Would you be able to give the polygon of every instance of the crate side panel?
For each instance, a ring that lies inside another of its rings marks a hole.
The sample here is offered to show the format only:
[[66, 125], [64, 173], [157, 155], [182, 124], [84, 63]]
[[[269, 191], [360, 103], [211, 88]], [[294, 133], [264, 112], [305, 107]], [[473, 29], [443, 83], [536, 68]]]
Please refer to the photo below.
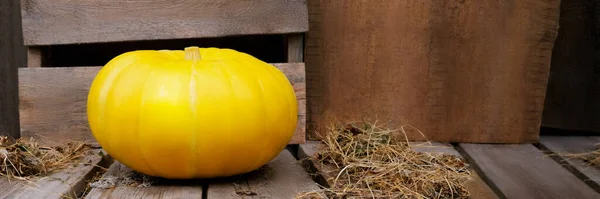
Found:
[[306, 4], [305, 0], [275, 1], [248, 1], [226, 0], [217, 1], [205, 0], [194, 1], [188, 0], [168, 1], [164, 0], [150, 1], [131, 1], [109, 0], [104, 1], [86, 0], [75, 1], [61, 0], [22, 0], [22, 16], [24, 40], [26, 45], [42, 45], [141, 40], [151, 40], [185, 38], [212, 37], [218, 37], [236, 35], [293, 33], [308, 31], [308, 21]]

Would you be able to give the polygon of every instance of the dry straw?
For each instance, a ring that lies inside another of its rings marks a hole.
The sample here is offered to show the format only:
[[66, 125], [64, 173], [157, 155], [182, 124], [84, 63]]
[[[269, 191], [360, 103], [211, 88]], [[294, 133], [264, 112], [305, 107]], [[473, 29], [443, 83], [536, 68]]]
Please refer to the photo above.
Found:
[[362, 123], [351, 123], [332, 128], [323, 141], [325, 147], [317, 155], [314, 162], [320, 163], [320, 168], [328, 168], [332, 170], [329, 181], [331, 186], [320, 190], [301, 194], [297, 198], [468, 198], [470, 194], [464, 185], [472, 178], [468, 165], [462, 158], [447, 154], [418, 152], [412, 149], [405, 137], [399, 140], [394, 135], [406, 134], [403, 127], [396, 131], [383, 128], [374, 124]]
[[0, 136], [0, 177], [5, 177], [9, 179], [16, 179], [27, 180], [33, 177], [36, 177], [51, 173], [68, 167], [78, 163], [78, 161], [85, 155], [85, 151], [90, 148], [83, 142], [70, 142], [61, 146], [55, 146], [49, 147], [45, 146], [41, 146], [32, 138], [28, 140], [19, 139], [17, 140], [12, 140], [4, 136]]
[[597, 149], [588, 152], [571, 154], [562, 154], [562, 155], [567, 157], [571, 157], [582, 160], [583, 161], [587, 164], [591, 166], [600, 168], [600, 144], [597, 144]]

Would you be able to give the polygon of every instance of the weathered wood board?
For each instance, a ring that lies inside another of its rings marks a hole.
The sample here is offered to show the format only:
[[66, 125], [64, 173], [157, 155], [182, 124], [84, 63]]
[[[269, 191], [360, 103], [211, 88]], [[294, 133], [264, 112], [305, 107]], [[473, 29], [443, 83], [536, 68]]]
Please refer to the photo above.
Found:
[[[318, 141], [307, 141], [306, 143], [299, 146], [298, 153], [298, 158], [304, 161], [304, 165], [311, 168], [307, 168], [310, 172], [320, 176], [314, 176], [313, 179], [318, 182], [330, 186], [332, 182], [331, 179], [337, 174], [330, 171], [332, 169], [325, 168], [316, 162], [309, 159], [315, 157], [320, 149], [323, 145]], [[476, 199], [495, 199], [499, 198], [493, 191], [478, 175], [475, 171], [472, 171], [473, 175], [473, 179], [466, 185], [467, 189], [471, 194], [471, 198]], [[454, 155], [458, 157], [462, 156], [450, 145], [433, 142], [432, 145], [426, 144], [417, 144], [413, 145], [413, 149], [420, 152], [439, 153]]]
[[573, 130], [581, 132], [600, 134], [600, 128], [600, 75], [600, 34], [600, 0], [562, 0], [561, 6], [560, 27], [553, 51], [551, 68], [548, 82], [548, 86], [542, 121], [542, 126], [566, 130]]
[[[19, 68], [19, 91], [21, 127], [22, 135], [28, 137], [45, 137], [40, 139], [49, 143], [62, 142], [66, 140], [89, 141], [96, 142], [89, 129], [86, 105], [89, 88], [96, 74], [102, 67], [72, 67], [44, 68]], [[304, 68], [304, 63], [278, 63], [274, 65], [285, 74], [294, 87], [299, 107], [298, 125], [290, 144], [304, 143], [305, 139], [306, 99]]]
[[131, 1], [109, 0], [100, 1], [90, 0], [69, 1], [65, 0], [22, 0], [22, 12], [23, 32], [25, 45], [39, 45], [68, 44], [141, 40], [153, 40], [206, 37], [218, 37], [236, 35], [294, 33], [304, 32], [308, 30], [308, 22], [306, 0], [267, 1], [265, 0], [253, 1], [222, 0], [218, 1], [204, 0], [180, 0], [175, 2], [163, 0], [147, 1]]
[[302, 167], [299, 161], [295, 159], [289, 151], [284, 150], [273, 160], [264, 167], [254, 172], [242, 175], [211, 182], [208, 186], [207, 198], [231, 199], [248, 197], [253, 198], [294, 198], [300, 194], [320, 189], [315, 182], [311, 179], [309, 175]]
[[600, 143], [600, 136], [540, 136], [540, 144], [549, 150], [554, 155], [561, 157], [561, 162], [558, 163], [566, 166], [581, 179], [591, 187], [600, 192], [600, 169], [589, 165], [583, 161], [573, 156], [579, 154], [591, 152], [597, 150]]
[[106, 162], [110, 162], [108, 157], [97, 155], [89, 155], [82, 160], [79, 165], [60, 171], [44, 177], [33, 179], [32, 182], [27, 182], [19, 180], [9, 180], [3, 177], [0, 177], [0, 198], [40, 199], [39, 198], [51, 199], [76, 198], [85, 191], [87, 180], [91, 178], [95, 173], [103, 167]]
[[[481, 2], [456, 0], [442, 1], [429, 0], [415, 1], [394, 1], [384, 0], [362, 1], [336, 1], [308, 0], [309, 18], [309, 31], [306, 38], [306, 54], [309, 127], [310, 139], [323, 137], [330, 123], [365, 120], [386, 122], [394, 128], [407, 123], [421, 130], [429, 140], [444, 142], [524, 143], [536, 142], [538, 138], [552, 47], [557, 34], [560, 0], [494, 1]], [[410, 131], [408, 135], [411, 140], [424, 140], [417, 131]]]
[[18, 91], [17, 68], [25, 65], [25, 50], [22, 44], [22, 37], [20, 33], [21, 26], [20, 19], [20, 9], [18, 0], [2, 0], [0, 3], [0, 135], [9, 136], [15, 138], [20, 138], [19, 130], [18, 103]]
[[[104, 199], [121, 198], [125, 199], [167, 198], [171, 199], [182, 198], [202, 198], [203, 192], [203, 185], [200, 183], [195, 183], [187, 182], [185, 183], [181, 183], [165, 185], [156, 185], [148, 187], [131, 187], [119, 186], [107, 189], [99, 188], [94, 188], [84, 197], [87, 199]], [[116, 161], [109, 167], [108, 171], [101, 177], [106, 178], [110, 176], [115, 176], [124, 175], [131, 171], [131, 169], [117, 161]]]
[[530, 144], [501, 145], [485, 144], [473, 144], [466, 143], [458, 145], [477, 166], [488, 180], [491, 186], [498, 190], [507, 198], [553, 199], [574, 198], [582, 199], [589, 198], [600, 198], [600, 194], [588, 186], [578, 178], [542, 152]]

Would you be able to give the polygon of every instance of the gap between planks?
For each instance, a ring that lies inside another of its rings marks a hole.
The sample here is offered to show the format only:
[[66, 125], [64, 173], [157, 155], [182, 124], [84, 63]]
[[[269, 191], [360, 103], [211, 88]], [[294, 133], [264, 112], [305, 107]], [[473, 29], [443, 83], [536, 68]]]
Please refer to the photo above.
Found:
[[[308, 141], [304, 144], [299, 145], [298, 152], [298, 157], [302, 162], [306, 170], [312, 175], [313, 179], [323, 186], [328, 188], [332, 184], [331, 180], [336, 174], [330, 169], [332, 168], [323, 167], [314, 160], [310, 159], [315, 157], [322, 146], [323, 146], [320, 141]], [[499, 198], [494, 192], [478, 175], [475, 171], [471, 170], [473, 177], [466, 186], [467, 190], [471, 193], [471, 198], [476, 199], [497, 199]], [[450, 145], [434, 142], [433, 141], [431, 145], [423, 143], [414, 143], [412, 146], [413, 150], [421, 152], [434, 153], [441, 153], [453, 155], [459, 157], [463, 156]]]
[[570, 155], [590, 152], [598, 149], [598, 144], [600, 144], [600, 136], [540, 136], [540, 146], [543, 150], [554, 158], [554, 160], [573, 173], [591, 187], [600, 193], [600, 168], [589, 165], [583, 161]]
[[86, 156], [80, 163], [80, 165], [62, 170], [45, 177], [36, 178], [30, 182], [26, 182], [21, 180], [9, 180], [5, 178], [0, 178], [0, 198], [10, 198], [33, 199], [37, 199], [42, 198], [47, 199], [78, 198], [85, 190], [87, 184], [87, 180], [91, 179], [95, 174], [111, 162], [111, 158], [107, 156], [97, 155], [102, 150], [93, 150], [94, 154]]
[[482, 144], [460, 143], [458, 149], [467, 157], [471, 163], [477, 167], [490, 186], [499, 192], [503, 197], [510, 198], [533, 198], [531, 199], [574, 198], [582, 199], [589, 198], [600, 198], [600, 194], [585, 184], [585, 183], [542, 152], [532, 144]]

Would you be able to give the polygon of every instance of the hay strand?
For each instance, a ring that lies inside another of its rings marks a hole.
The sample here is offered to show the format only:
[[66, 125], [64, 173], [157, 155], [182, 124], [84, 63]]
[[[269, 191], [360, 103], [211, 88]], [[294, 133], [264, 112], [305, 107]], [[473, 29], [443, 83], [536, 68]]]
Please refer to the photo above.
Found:
[[400, 133], [405, 133], [403, 128], [396, 130], [385, 129], [374, 124], [364, 123], [351, 123], [332, 127], [328, 134], [322, 141], [325, 147], [315, 157], [321, 168], [332, 168], [336, 174], [331, 181], [331, 187], [299, 195], [298, 198], [338, 198], [468, 198], [470, 194], [465, 185], [471, 178], [469, 167], [464, 159], [449, 154], [417, 152], [411, 148], [406, 137], [398, 139], [393, 135]]
[[0, 136], [0, 176], [10, 179], [18, 179], [25, 180], [55, 172], [73, 165], [84, 156], [86, 151], [90, 150], [84, 142], [70, 142], [60, 146], [40, 146], [32, 137], [28, 140], [20, 139], [16, 140], [12, 140], [5, 136]]

